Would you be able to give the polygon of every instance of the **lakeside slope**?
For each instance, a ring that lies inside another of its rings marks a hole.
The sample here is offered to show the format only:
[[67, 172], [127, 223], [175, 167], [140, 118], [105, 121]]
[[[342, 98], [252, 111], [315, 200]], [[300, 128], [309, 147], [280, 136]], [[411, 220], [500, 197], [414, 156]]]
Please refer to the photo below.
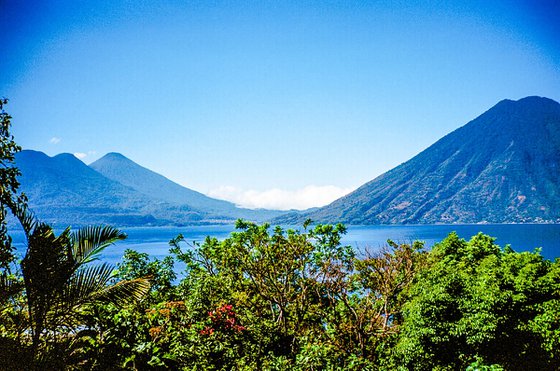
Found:
[[290, 214], [274, 219], [278, 223], [299, 223], [308, 218], [318, 222], [342, 222], [348, 224], [415, 224], [438, 223], [531, 223], [560, 222], [560, 104], [550, 99], [539, 97], [527, 97], [517, 101], [503, 100], [469, 123], [447, 135], [413, 158], [363, 185], [353, 192], [318, 210], [301, 214]]

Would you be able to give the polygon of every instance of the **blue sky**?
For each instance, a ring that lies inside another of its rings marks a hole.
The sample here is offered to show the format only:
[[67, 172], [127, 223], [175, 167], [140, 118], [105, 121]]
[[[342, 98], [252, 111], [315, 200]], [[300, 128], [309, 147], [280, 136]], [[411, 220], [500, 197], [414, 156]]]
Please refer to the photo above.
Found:
[[502, 99], [517, 99], [534, 94], [560, 100], [560, 1], [284, 1], [280, 2], [182, 1], [36, 1], [0, 0], [0, 31], [3, 39], [0, 57], [0, 96], [9, 97], [15, 138], [24, 148], [40, 150], [52, 155], [64, 152], [76, 153], [88, 163], [113, 150], [185, 186], [250, 207], [302, 208], [326, 203], [416, 155], [444, 135], [470, 121]]

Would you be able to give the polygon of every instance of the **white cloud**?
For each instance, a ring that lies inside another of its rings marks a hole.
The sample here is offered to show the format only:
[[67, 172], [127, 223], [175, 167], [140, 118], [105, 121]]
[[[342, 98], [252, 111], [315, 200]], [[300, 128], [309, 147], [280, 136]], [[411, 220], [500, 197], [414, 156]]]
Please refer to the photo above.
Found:
[[56, 144], [60, 143], [62, 139], [58, 137], [52, 137], [49, 141], [49, 143], [53, 144], [57, 145]]
[[276, 188], [262, 191], [252, 190], [244, 190], [229, 186], [223, 186], [209, 191], [208, 196], [230, 201], [241, 207], [249, 208], [253, 209], [260, 208], [283, 210], [295, 209], [302, 210], [314, 207], [324, 206], [354, 190], [350, 188], [342, 188], [331, 185], [321, 186], [310, 185], [303, 188], [295, 190], [284, 190]]
[[74, 156], [79, 159], [82, 160], [89, 156], [93, 156], [97, 154], [97, 152], [93, 150], [89, 150], [91, 151], [83, 152], [79, 152], [73, 153]]

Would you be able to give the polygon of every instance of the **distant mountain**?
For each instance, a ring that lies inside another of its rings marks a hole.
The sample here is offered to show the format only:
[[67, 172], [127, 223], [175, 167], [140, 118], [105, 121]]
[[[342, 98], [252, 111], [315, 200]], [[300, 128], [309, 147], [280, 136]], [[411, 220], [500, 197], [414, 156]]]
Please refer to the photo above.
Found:
[[112, 152], [107, 154], [98, 160], [88, 166], [108, 178], [131, 188], [143, 194], [166, 202], [178, 204], [186, 204], [194, 208], [220, 212], [225, 209], [230, 210], [235, 209], [235, 205], [229, 202], [211, 198], [173, 182], [165, 177], [137, 164], [121, 154]]
[[195, 209], [202, 210], [206, 213], [217, 214], [230, 219], [243, 218], [253, 220], [265, 220], [279, 215], [285, 212], [270, 210], [255, 210], [239, 208], [230, 202], [211, 198], [200, 193], [180, 185], [159, 174], [139, 165], [121, 154], [112, 152], [107, 154], [98, 160], [89, 165], [94, 170], [108, 178], [118, 182], [152, 198], [172, 204], [187, 205]]
[[55, 225], [78, 225], [104, 223], [120, 225], [156, 225], [177, 223], [179, 215], [183, 223], [191, 223], [201, 221], [208, 216], [204, 213], [187, 206], [179, 207], [150, 199], [130, 188], [107, 178], [90, 168], [71, 154], [60, 154], [52, 158], [41, 152], [25, 150], [16, 155], [16, 164], [23, 174], [19, 179], [21, 183], [21, 190], [27, 194], [30, 207], [41, 219]]
[[349, 224], [426, 223], [527, 223], [560, 222], [560, 104], [550, 99], [538, 97], [528, 97], [518, 101], [504, 100], [474, 120], [444, 137], [412, 159], [365, 184], [353, 192], [316, 211], [299, 215], [293, 214], [280, 217], [274, 222], [285, 223], [296, 223], [308, 218], [318, 222], [343, 222]]
[[[122, 171], [138, 178], [139, 182], [152, 183], [158, 182], [161, 188], [152, 190], [145, 188], [137, 191], [132, 183], [123, 184], [105, 176], [93, 168], [86, 165], [71, 154], [62, 154], [52, 157], [40, 152], [25, 149], [16, 155], [16, 165], [21, 171], [21, 190], [27, 194], [30, 207], [42, 220], [58, 226], [96, 224], [104, 223], [122, 226], [174, 225], [221, 223], [231, 223], [236, 219], [242, 217], [250, 220], [261, 221], [267, 217], [279, 215], [283, 212], [265, 211], [263, 216], [258, 211], [239, 209], [225, 201], [213, 200], [193, 191], [187, 190], [157, 174], [143, 168], [129, 160], [123, 162], [129, 162]], [[176, 192], [180, 195], [194, 194], [196, 207], [188, 203], [186, 198], [173, 200], [171, 192]], [[110, 174], [119, 171], [111, 168], [107, 162], [101, 162], [105, 171]], [[210, 206], [206, 209], [200, 200], [206, 201]], [[223, 214], [218, 207], [224, 203]], [[116, 161], [114, 165], [122, 164], [122, 161]], [[120, 156], [113, 153], [109, 158]]]

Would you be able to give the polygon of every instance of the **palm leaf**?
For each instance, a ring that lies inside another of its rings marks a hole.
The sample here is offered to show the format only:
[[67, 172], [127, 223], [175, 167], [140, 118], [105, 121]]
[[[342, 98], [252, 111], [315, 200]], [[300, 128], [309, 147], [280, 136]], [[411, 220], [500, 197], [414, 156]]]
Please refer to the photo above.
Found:
[[88, 226], [72, 233], [73, 249], [73, 256], [77, 266], [96, 260], [98, 255], [107, 247], [119, 240], [123, 240], [127, 237], [126, 234], [115, 228], [110, 226]]
[[125, 305], [142, 300], [149, 292], [151, 285], [149, 278], [138, 278], [131, 280], [121, 281], [100, 291], [95, 295], [95, 299], [98, 300], [112, 303], [119, 306]]
[[4, 272], [0, 274], [0, 306], [7, 302], [12, 297], [17, 294], [21, 292], [23, 288], [23, 282]]
[[126, 281], [121, 281], [115, 284], [110, 285], [114, 270], [112, 266], [108, 264], [101, 264], [87, 267], [80, 269], [73, 275], [69, 281], [62, 300], [68, 307], [76, 307], [94, 301], [100, 301], [111, 302], [117, 305], [125, 305], [142, 299], [148, 292], [150, 288], [150, 283], [148, 279], [142, 278]]
[[28, 209], [26, 205], [16, 204], [11, 208], [12, 212], [16, 217], [19, 221], [27, 235], [31, 233], [40, 223], [32, 212]]
[[[32, 330], [33, 344], [37, 346], [42, 336], [51, 336], [61, 330], [73, 331], [83, 323], [80, 313], [95, 301], [107, 301], [122, 305], [141, 299], [149, 292], [150, 284], [147, 278], [120, 282], [111, 286], [114, 267], [108, 264], [84, 265], [96, 259], [103, 249], [117, 241], [126, 238], [125, 234], [115, 228], [107, 226], [96, 226], [88, 227], [72, 232], [69, 227], [57, 236], [48, 224], [39, 222], [25, 207], [19, 207], [15, 213], [23, 227], [27, 238], [28, 246], [26, 254], [21, 264], [28, 310]], [[0, 285], [2, 292], [0, 299], [5, 301], [12, 290], [7, 279], [1, 278]]]
[[92, 301], [99, 291], [103, 291], [107, 286], [112, 277], [113, 267], [110, 265], [105, 263], [81, 268], [74, 273], [67, 282], [64, 292], [61, 298], [61, 303], [70, 308]]
[[121, 281], [111, 286], [111, 281], [114, 277], [114, 269], [109, 263], [79, 268], [68, 281], [64, 291], [51, 305], [49, 311], [46, 315], [46, 322], [51, 330], [57, 331], [65, 328], [70, 331], [79, 327], [82, 322], [81, 316], [88, 305], [97, 302], [103, 302], [112, 303], [119, 306], [130, 304], [140, 300], [149, 292], [150, 286], [149, 280], [144, 278], [128, 281]]

